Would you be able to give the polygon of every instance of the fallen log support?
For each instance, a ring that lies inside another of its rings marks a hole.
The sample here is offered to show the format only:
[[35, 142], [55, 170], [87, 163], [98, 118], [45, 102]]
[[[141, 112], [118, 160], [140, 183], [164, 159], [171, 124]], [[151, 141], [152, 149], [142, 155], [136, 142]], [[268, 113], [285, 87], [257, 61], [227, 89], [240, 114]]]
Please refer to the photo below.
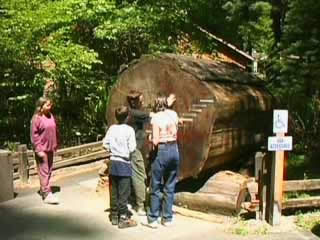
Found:
[[249, 193], [248, 191], [247, 184], [253, 181], [246, 177], [236, 173], [229, 171], [223, 171], [219, 172], [210, 178], [206, 183], [199, 191], [195, 193], [183, 192], [177, 193], [175, 197], [175, 203], [176, 205], [185, 207], [189, 209], [196, 210], [204, 212], [213, 212], [225, 214], [227, 215], [232, 214], [236, 214], [240, 212], [243, 203], [246, 197]]

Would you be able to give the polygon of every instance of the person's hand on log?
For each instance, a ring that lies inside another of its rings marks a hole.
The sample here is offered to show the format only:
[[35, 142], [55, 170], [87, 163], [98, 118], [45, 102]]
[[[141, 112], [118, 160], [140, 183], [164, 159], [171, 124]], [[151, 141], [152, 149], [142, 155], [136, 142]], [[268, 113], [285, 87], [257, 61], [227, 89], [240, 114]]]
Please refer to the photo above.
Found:
[[167, 104], [170, 109], [176, 101], [176, 97], [175, 94], [172, 93], [168, 96], [167, 100]]

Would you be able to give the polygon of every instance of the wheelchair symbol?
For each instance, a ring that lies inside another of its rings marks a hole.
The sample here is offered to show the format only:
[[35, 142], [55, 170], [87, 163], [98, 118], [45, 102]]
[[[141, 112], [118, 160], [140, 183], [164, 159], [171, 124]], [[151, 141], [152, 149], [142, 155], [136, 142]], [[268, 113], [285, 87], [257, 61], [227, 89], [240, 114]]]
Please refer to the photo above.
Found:
[[286, 127], [286, 124], [281, 120], [280, 115], [281, 114], [278, 114], [274, 123], [275, 128], [280, 129], [282, 129]]

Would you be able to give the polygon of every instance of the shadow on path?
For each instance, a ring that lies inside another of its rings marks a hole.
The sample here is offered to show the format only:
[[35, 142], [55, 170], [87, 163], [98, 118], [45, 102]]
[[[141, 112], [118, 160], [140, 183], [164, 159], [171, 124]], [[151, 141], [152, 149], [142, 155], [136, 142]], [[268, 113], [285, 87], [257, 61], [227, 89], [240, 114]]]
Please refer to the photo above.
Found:
[[311, 230], [312, 233], [319, 237], [320, 237], [320, 223], [319, 223], [315, 225]]
[[58, 210], [53, 206], [49, 206], [44, 208], [18, 209], [14, 209], [10, 207], [0, 205], [0, 231], [1, 239], [9, 240], [14, 239], [34, 240], [51, 239], [96, 239], [94, 236], [102, 230], [97, 226], [90, 222], [90, 216], [86, 216], [76, 213], [76, 211], [71, 214], [62, 210]]

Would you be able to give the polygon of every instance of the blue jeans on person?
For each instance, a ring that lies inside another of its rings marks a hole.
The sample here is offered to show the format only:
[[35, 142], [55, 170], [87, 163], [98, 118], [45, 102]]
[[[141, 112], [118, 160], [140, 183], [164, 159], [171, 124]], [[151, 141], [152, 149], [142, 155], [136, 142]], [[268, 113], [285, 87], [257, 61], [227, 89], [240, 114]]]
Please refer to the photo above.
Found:
[[[168, 222], [172, 221], [173, 211], [172, 213], [172, 208], [174, 200], [174, 195], [175, 187], [177, 180], [177, 176], [179, 164], [179, 157], [178, 146], [176, 142], [172, 143], [158, 144], [158, 149], [156, 157], [151, 166], [151, 202], [150, 211], [148, 215], [148, 219], [149, 223], [156, 221], [160, 214], [160, 209], [162, 209], [162, 222]], [[161, 192], [163, 184], [163, 194]]]

